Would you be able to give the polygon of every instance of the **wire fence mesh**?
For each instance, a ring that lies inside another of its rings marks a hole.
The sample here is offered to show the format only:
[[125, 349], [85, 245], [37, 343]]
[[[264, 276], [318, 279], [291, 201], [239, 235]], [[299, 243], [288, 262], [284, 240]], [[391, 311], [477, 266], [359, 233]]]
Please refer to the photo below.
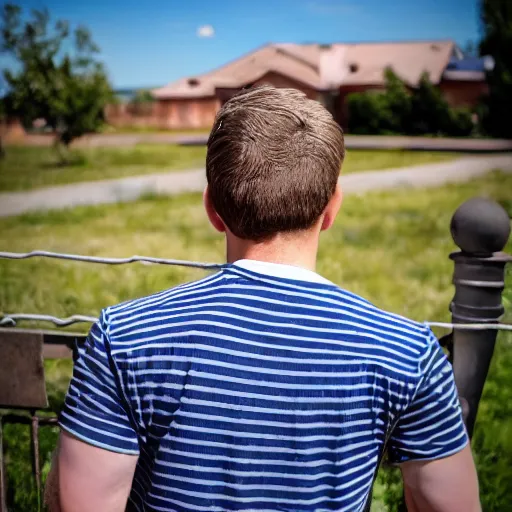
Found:
[[[4, 314], [0, 319], [0, 325], [8, 325], [15, 326], [18, 321], [34, 321], [49, 322], [59, 327], [63, 327], [79, 323], [92, 323], [97, 322], [98, 318], [86, 315], [78, 314], [63, 318], [44, 314], [16, 313]], [[425, 321], [424, 324], [430, 327], [435, 327], [447, 329], [482, 330], [501, 330], [512, 331], [512, 324], [502, 323], [453, 323], [445, 322]]]
[[[223, 264], [171, 259], [134, 255], [122, 258], [105, 257], [81, 255], [40, 250], [34, 250], [29, 252], [21, 253], [0, 251], [0, 259], [10, 259], [19, 260], [37, 257], [85, 262], [89, 263], [113, 265], [120, 265], [136, 263], [167, 265], [197, 268], [208, 270], [222, 269]], [[18, 321], [34, 321], [49, 322], [59, 327], [63, 327], [79, 323], [96, 323], [97, 318], [81, 314], [77, 314], [64, 318], [46, 314], [35, 314], [19, 312], [5, 314], [0, 317], [0, 325], [6, 325], [15, 326]], [[449, 329], [480, 330], [499, 330], [512, 331], [512, 325], [504, 323], [457, 323], [430, 321], [422, 322], [430, 327]]]
[[197, 268], [209, 270], [221, 268], [224, 265], [217, 263], [211, 263], [197, 262], [185, 260], [179, 260], [135, 255], [123, 258], [118, 258], [91, 256], [37, 250], [25, 253], [5, 252], [0, 252], [0, 258], [5, 259], [14, 259], [18, 260], [39, 257], [86, 262], [91, 263], [115, 265], [129, 264], [139, 262], [143, 263], [168, 265]]

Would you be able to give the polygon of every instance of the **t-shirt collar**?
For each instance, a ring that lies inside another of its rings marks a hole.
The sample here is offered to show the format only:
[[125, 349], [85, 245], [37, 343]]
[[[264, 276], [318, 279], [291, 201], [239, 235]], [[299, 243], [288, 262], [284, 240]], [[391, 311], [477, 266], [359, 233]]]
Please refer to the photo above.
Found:
[[269, 276], [294, 280], [307, 281], [324, 284], [333, 284], [315, 272], [305, 268], [291, 265], [282, 264], [246, 259], [242, 259], [234, 262], [233, 265], [253, 272]]

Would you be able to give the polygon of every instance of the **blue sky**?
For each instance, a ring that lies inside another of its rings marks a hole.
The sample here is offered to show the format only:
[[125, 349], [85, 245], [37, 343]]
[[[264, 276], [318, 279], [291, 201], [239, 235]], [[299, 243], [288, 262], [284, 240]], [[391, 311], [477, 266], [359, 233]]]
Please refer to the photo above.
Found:
[[183, 76], [204, 72], [268, 42], [345, 42], [450, 38], [463, 45], [469, 40], [478, 41], [479, 25], [477, 0], [323, 0], [86, 0], [21, 0], [21, 6], [29, 8], [48, 7], [53, 17], [87, 25], [99, 47], [114, 87], [141, 87], [162, 85]]

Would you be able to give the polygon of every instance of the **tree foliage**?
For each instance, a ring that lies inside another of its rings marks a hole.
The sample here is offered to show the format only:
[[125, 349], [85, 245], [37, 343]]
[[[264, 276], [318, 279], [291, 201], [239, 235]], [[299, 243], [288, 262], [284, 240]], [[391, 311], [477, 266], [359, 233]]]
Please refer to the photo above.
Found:
[[427, 73], [423, 74], [417, 87], [410, 91], [404, 82], [389, 67], [385, 72], [385, 91], [355, 93], [348, 96], [349, 124], [349, 132], [361, 134], [399, 134], [468, 136], [473, 130], [473, 124], [470, 111], [462, 108], [451, 108], [442, 95], [439, 89], [432, 84]]
[[7, 118], [6, 109], [7, 111], [6, 104], [6, 99], [4, 96], [0, 98], [0, 158], [2, 158], [5, 154], [5, 152], [3, 142], [3, 133], [4, 125], [6, 122], [6, 116]]
[[367, 92], [363, 93], [358, 93], [350, 94], [347, 99], [347, 103], [349, 115], [349, 132], [362, 135], [373, 134], [384, 134], [389, 133], [386, 129], [386, 125], [391, 116], [384, 94], [377, 92]]
[[0, 158], [3, 158], [5, 155], [5, 151], [3, 143], [3, 139], [9, 120], [14, 116], [14, 111], [12, 97], [9, 93], [8, 95], [7, 87], [2, 75], [0, 75]]
[[31, 126], [36, 119], [44, 119], [46, 123], [56, 134], [58, 142], [68, 146], [72, 140], [87, 133], [97, 131], [103, 120], [103, 109], [113, 95], [102, 65], [96, 58], [98, 50], [86, 28], [79, 27], [72, 31], [66, 21], [59, 20], [51, 24], [48, 10], [32, 10], [30, 19], [24, 20], [20, 6], [7, 4], [2, 7], [1, 36], [0, 42], [1, 50], [14, 58], [15, 65], [3, 72], [17, 115], [26, 126]]
[[155, 100], [154, 99], [150, 91], [146, 89], [141, 89], [137, 90], [134, 96], [131, 100], [130, 103], [135, 104], [140, 104], [151, 103]]
[[512, 125], [510, 121], [512, 114], [512, 2], [508, 0], [481, 0], [481, 16], [483, 32], [483, 38], [480, 44], [480, 54], [485, 55], [491, 55], [494, 61], [494, 68], [488, 72], [489, 95], [484, 105], [482, 123], [485, 131], [491, 135], [503, 137], [512, 138]]
[[411, 117], [411, 109], [412, 107], [410, 95], [404, 82], [395, 74], [391, 68], [387, 68], [384, 73], [386, 92], [382, 100], [386, 106], [385, 111], [384, 126], [387, 131], [394, 133], [399, 133], [404, 130], [404, 125], [408, 124]]
[[152, 111], [154, 99], [150, 91], [146, 89], [137, 90], [134, 96], [130, 101], [128, 105], [128, 111], [135, 116], [139, 115], [140, 116], [149, 115]]
[[428, 74], [423, 73], [421, 77], [418, 85], [411, 97], [411, 106], [412, 116], [410, 124], [412, 134], [442, 134], [450, 132], [450, 108], [439, 89], [430, 82]]

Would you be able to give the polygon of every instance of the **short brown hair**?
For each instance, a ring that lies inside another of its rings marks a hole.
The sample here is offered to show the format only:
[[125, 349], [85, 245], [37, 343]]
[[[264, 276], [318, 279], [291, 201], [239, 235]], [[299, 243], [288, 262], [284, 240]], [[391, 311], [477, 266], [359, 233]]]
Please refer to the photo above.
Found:
[[319, 218], [334, 193], [344, 155], [343, 132], [331, 115], [319, 102], [307, 99], [302, 92], [292, 89], [280, 89], [268, 86], [263, 86], [242, 91], [228, 101], [218, 112], [207, 145], [206, 171], [211, 200], [216, 211], [233, 234], [243, 239], [258, 240], [267, 239], [280, 232], [298, 231], [310, 228]]

